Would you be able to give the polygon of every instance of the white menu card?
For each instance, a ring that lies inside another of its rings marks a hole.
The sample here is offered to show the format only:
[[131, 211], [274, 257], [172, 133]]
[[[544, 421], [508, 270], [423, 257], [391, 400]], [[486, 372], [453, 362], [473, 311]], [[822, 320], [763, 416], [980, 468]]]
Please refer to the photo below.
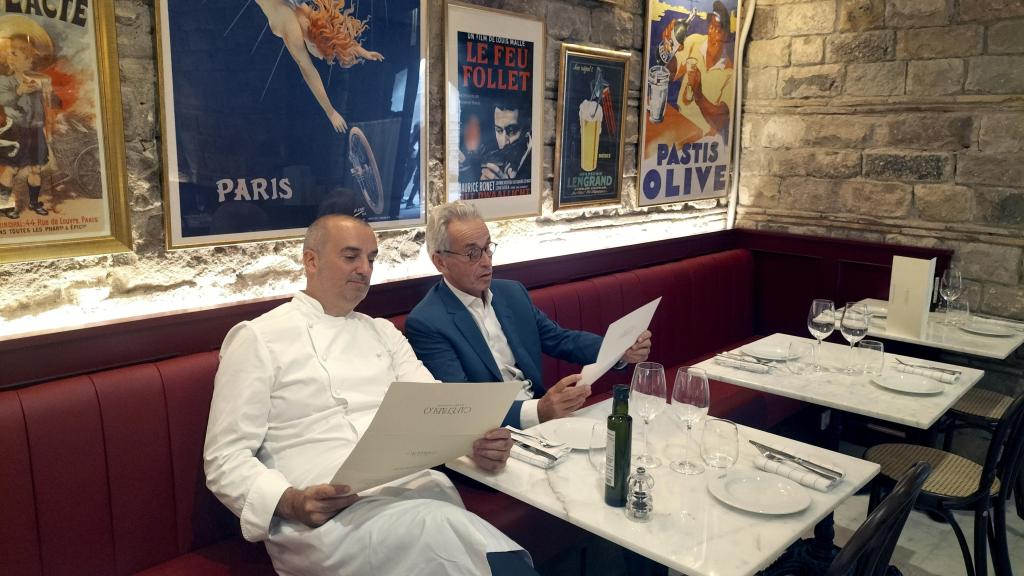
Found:
[[892, 265], [886, 331], [891, 334], [924, 339], [928, 320], [936, 263], [936, 259], [927, 260], [900, 256], [894, 256]]
[[596, 361], [583, 367], [578, 385], [585, 385], [592, 384], [617, 363], [622, 356], [636, 341], [639, 336], [648, 328], [661, 299], [657, 298], [610, 324], [603, 339]]
[[371, 424], [335, 474], [331, 483], [351, 486], [352, 492], [359, 492], [472, 453], [473, 442], [492, 429], [498, 428], [522, 385], [521, 381], [485, 383], [396, 382], [391, 384]]

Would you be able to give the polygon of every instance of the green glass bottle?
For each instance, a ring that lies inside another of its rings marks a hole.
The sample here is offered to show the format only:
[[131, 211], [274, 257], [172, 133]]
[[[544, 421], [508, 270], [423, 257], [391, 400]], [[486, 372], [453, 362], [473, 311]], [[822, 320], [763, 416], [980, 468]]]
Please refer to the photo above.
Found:
[[631, 454], [631, 437], [632, 419], [628, 412], [629, 385], [616, 385], [613, 389], [613, 409], [607, 420], [607, 431], [605, 486], [605, 503], [611, 506], [620, 507], [626, 505], [627, 489], [627, 480], [630, 472]]

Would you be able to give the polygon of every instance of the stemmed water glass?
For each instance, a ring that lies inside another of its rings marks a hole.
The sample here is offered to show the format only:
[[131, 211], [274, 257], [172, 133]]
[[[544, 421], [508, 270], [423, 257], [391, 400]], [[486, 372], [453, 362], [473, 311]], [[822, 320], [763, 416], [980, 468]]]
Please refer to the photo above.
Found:
[[[692, 443], [692, 428], [706, 417], [709, 407], [709, 392], [707, 376], [704, 370], [691, 367], [685, 367], [678, 370], [672, 391], [671, 411], [677, 422], [684, 427], [687, 433], [687, 444]], [[671, 462], [670, 466], [673, 471], [686, 475], [701, 474], [704, 470], [704, 465], [697, 460], [687, 457], [685, 451], [681, 460]]]
[[946, 318], [943, 322], [945, 324], [953, 324], [953, 320], [950, 312], [950, 304], [960, 296], [963, 290], [962, 276], [959, 270], [951, 266], [944, 271], [940, 281], [939, 293], [945, 302]]
[[666, 407], [666, 378], [663, 365], [652, 362], [641, 362], [635, 365], [631, 386], [629, 403], [643, 422], [643, 442], [642, 453], [634, 458], [634, 465], [651, 469], [661, 465], [661, 460], [657, 457], [650, 454], [648, 447], [648, 431], [650, 422]]
[[843, 336], [850, 344], [850, 363], [846, 371], [851, 374], [856, 372], [855, 363], [855, 356], [854, 345], [862, 339], [867, 334], [870, 318], [866, 306], [862, 304], [852, 302], [848, 302], [844, 309], [840, 325], [840, 330]]
[[832, 334], [835, 329], [835, 308], [834, 304], [831, 300], [821, 299], [815, 299], [812, 303], [808, 314], [807, 325], [812, 336], [816, 339], [817, 343], [815, 350], [815, 372], [821, 372], [820, 351], [822, 340]]

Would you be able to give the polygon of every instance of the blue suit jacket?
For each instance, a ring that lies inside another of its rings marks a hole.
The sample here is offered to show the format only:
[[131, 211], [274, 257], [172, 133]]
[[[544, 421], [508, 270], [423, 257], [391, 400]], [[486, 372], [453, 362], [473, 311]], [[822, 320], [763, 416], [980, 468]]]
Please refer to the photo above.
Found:
[[[444, 382], [495, 382], [503, 379], [492, 353], [468, 309], [442, 281], [432, 288], [408, 316], [405, 326], [405, 333], [415, 352], [434, 377]], [[493, 296], [492, 305], [516, 361], [516, 365], [532, 383], [535, 397], [541, 397], [546, 390], [542, 377], [541, 353], [582, 365], [595, 362], [603, 338], [591, 333], [563, 329], [533, 305], [524, 286], [518, 282], [494, 279], [490, 285]], [[515, 401], [502, 423], [520, 427], [521, 401]]]

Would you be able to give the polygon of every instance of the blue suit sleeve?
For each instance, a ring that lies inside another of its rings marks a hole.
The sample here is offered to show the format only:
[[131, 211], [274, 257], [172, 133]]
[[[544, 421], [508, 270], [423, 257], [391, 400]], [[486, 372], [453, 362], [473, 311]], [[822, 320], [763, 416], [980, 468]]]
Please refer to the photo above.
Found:
[[[446, 338], [422, 319], [417, 316], [411, 315], [406, 319], [405, 334], [417, 356], [423, 363], [435, 378], [444, 382], [466, 382], [470, 380], [467, 376], [465, 370], [454, 349]], [[520, 415], [523, 400], [516, 400], [509, 409], [501, 425], [511, 425], [519, 428], [521, 424]]]
[[[595, 334], [588, 332], [564, 329], [555, 322], [548, 318], [544, 312], [535, 306], [533, 307], [537, 331], [541, 342], [542, 352], [552, 357], [582, 365], [590, 364], [596, 361], [603, 338]], [[529, 298], [527, 292], [525, 297]]]

